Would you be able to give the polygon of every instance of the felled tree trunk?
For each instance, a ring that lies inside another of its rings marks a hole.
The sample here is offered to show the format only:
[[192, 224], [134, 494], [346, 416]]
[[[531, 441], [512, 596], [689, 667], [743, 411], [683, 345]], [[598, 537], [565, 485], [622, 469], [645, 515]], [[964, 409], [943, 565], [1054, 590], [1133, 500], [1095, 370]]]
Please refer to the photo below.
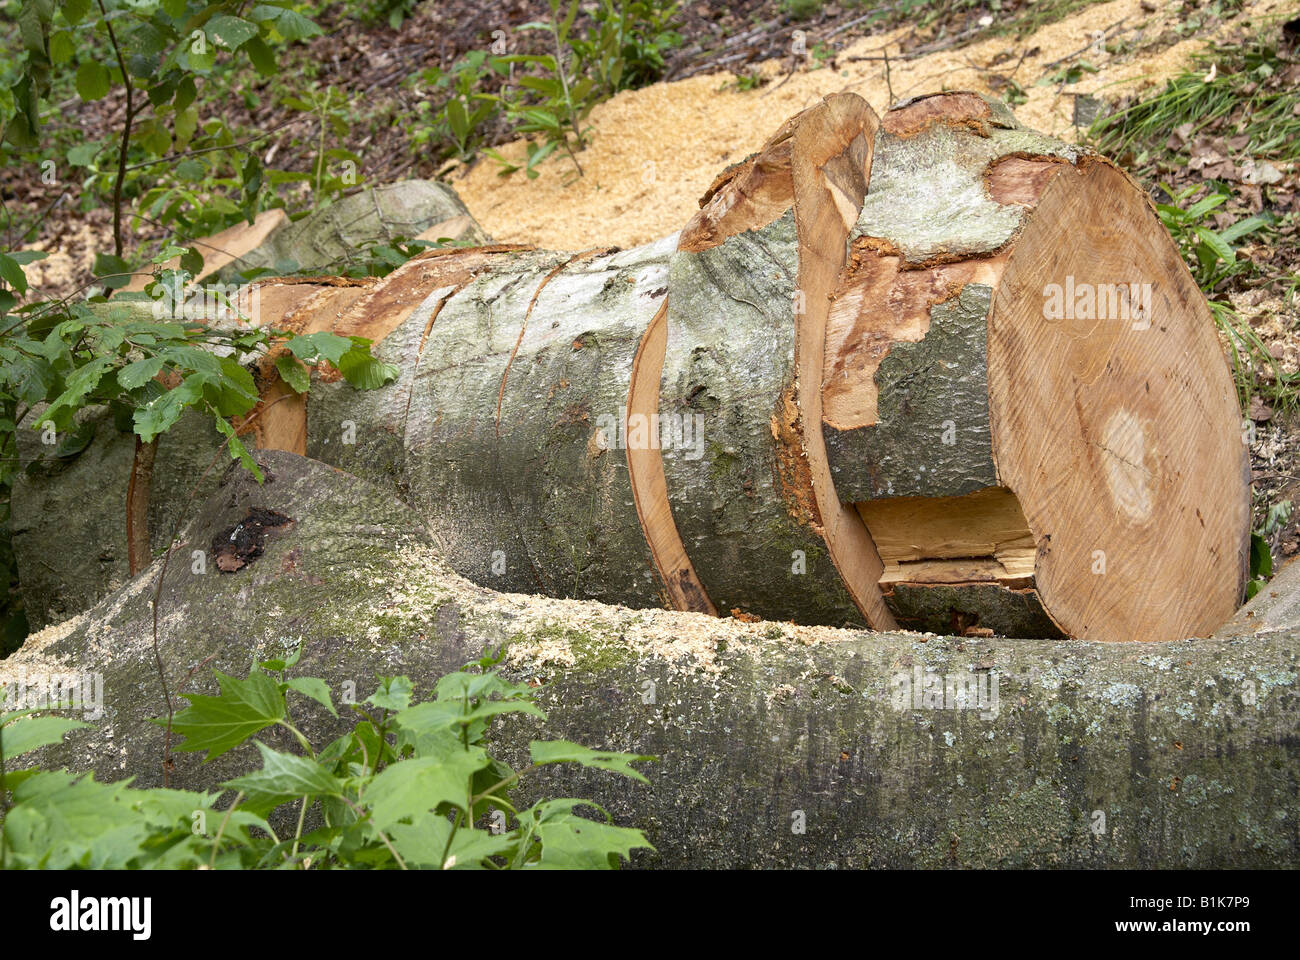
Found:
[[[423, 700], [439, 676], [504, 645], [505, 675], [534, 686], [548, 718], [499, 718], [490, 734], [494, 752], [524, 767], [530, 739], [565, 738], [596, 748], [655, 755], [646, 784], [562, 768], [522, 782], [525, 803], [553, 796], [587, 797], [607, 808], [618, 823], [645, 829], [658, 852], [638, 852], [635, 865], [662, 868], [827, 867], [1286, 867], [1300, 865], [1295, 734], [1300, 718], [1294, 614], [1262, 635], [1131, 647], [1046, 640], [945, 639], [731, 620], [498, 593], [475, 586], [445, 568], [419, 514], [381, 487], [291, 453], [258, 452], [268, 482], [261, 487], [237, 467], [198, 505], [164, 573], [161, 561], [79, 617], [45, 631], [0, 665], [0, 685], [17, 698], [68, 674], [102, 679], [102, 699], [64, 714], [92, 720], [57, 746], [16, 761], [93, 772], [100, 782], [133, 777], [136, 787], [161, 786], [164, 731], [149, 719], [167, 715], [157, 660], [181, 709], [188, 695], [216, 693], [214, 670], [243, 678], [253, 662], [303, 652], [291, 675], [321, 677], [335, 702], [368, 696], [377, 675], [407, 674]], [[173, 787], [204, 791], [258, 766], [257, 752], [246, 744], [206, 764], [201, 753], [174, 752]], [[352, 721], [301, 698], [292, 704], [294, 722], [318, 748], [350, 728]], [[244, 530], [223, 553], [231, 572], [194, 573], [189, 552], [229, 543], [237, 526]], [[272, 729], [258, 736], [279, 750], [299, 751], [290, 734]], [[280, 516], [269, 524], [248, 521], [255, 509]], [[160, 576], [157, 652], [152, 605]]]
[[[307, 397], [292, 396], [267, 356], [257, 364], [265, 410], [249, 422], [258, 446], [306, 454], [385, 485], [426, 519], [450, 565], [479, 584], [505, 590], [808, 623], [1116, 640], [1172, 639], [1213, 631], [1239, 602], [1246, 568], [1247, 479], [1231, 383], [1207, 307], [1139, 188], [1106, 161], [1018, 126], [1005, 109], [969, 94], [944, 94], [895, 107], [881, 123], [860, 97], [839, 94], [791, 119], [756, 155], [723, 173], [681, 234], [633, 250], [557, 253], [507, 246], [430, 251], [379, 281], [261, 283], [258, 323], [368, 337], [401, 375], [385, 389], [361, 394], [341, 382], [318, 382]], [[178, 441], [164, 437], [154, 458], [148, 529], [129, 530], [129, 541], [164, 546], [159, 520], [175, 516]], [[30, 560], [37, 537], [22, 536], [19, 552]]]

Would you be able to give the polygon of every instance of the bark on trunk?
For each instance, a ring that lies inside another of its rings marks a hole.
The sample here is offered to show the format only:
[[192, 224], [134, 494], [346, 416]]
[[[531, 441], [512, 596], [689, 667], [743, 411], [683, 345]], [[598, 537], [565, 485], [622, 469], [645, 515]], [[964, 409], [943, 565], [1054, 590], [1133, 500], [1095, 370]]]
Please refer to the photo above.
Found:
[[[546, 683], [537, 692], [549, 719], [502, 720], [490, 732], [495, 749], [520, 766], [530, 739], [566, 738], [594, 747], [656, 755], [649, 786], [561, 769], [526, 783], [527, 803], [546, 795], [591, 797], [624, 824], [644, 828], [659, 852], [636, 856], [638, 866], [673, 868], [816, 867], [1300, 867], [1295, 738], [1300, 719], [1296, 616], [1260, 615], [1284, 632], [1132, 647], [1059, 641], [947, 638], [757, 623], [499, 593], [472, 585], [445, 568], [419, 513], [394, 500], [389, 490], [290, 453], [259, 452], [268, 480], [260, 487], [236, 467], [197, 510], [168, 566], [158, 611], [160, 654], [180, 707], [189, 693], [216, 693], [215, 670], [243, 677], [252, 662], [305, 649], [295, 674], [324, 678], [338, 703], [349, 685], [363, 698], [378, 674], [408, 674], [423, 697], [438, 676], [505, 643], [504, 671], [516, 681]], [[147, 719], [166, 714], [152, 647], [152, 601], [162, 562], [158, 561], [83, 616], [45, 631], [0, 666], [0, 681], [12, 695], [70, 672], [102, 675], [104, 715], [51, 750], [22, 759], [159, 786], [163, 731]], [[254, 508], [276, 511], [293, 522], [266, 530], [261, 553], [236, 572], [195, 574], [189, 552], [206, 551]], [[257, 753], [246, 746], [204, 765], [198, 753], [176, 753], [172, 786], [203, 790], [258, 765]], [[348, 723], [300, 700], [293, 718], [314, 744], [327, 743]], [[270, 730], [268, 743], [290, 752], [298, 748]]]
[[[304, 453], [386, 486], [425, 518], [451, 566], [477, 583], [504, 590], [820, 624], [1114, 640], [1169, 640], [1213, 631], [1238, 605], [1247, 564], [1248, 487], [1232, 386], [1207, 307], [1140, 189], [1106, 161], [1018, 126], [1006, 108], [971, 94], [945, 94], [900, 105], [879, 121], [860, 97], [839, 94], [789, 120], [755, 156], [721, 174], [682, 234], [632, 250], [556, 253], [506, 246], [430, 251], [380, 281], [272, 281], [260, 285], [259, 323], [364, 336], [401, 372], [398, 382], [371, 394], [323, 381], [305, 398], [287, 398], [269, 356], [257, 362], [266, 411], [252, 430], [258, 446]], [[214, 446], [203, 428], [160, 441], [149, 513], [153, 549], [164, 546], [183, 481]], [[15, 490], [21, 567], [52, 544], [84, 550], [83, 537], [19, 516], [51, 495], [47, 479]], [[105, 589], [81, 569], [71, 572], [64, 612]], [[105, 518], [85, 521], [103, 541]], [[101, 481], [124, 494], [125, 475]], [[1059, 311], [1046, 293], [1061, 287]]]

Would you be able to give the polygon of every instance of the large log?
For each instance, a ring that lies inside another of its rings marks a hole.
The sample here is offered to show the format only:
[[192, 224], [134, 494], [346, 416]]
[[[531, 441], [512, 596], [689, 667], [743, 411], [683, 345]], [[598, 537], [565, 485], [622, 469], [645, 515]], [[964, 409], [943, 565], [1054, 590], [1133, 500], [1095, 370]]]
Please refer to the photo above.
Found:
[[[566, 738], [594, 747], [655, 755], [650, 785], [559, 770], [525, 786], [529, 803], [545, 795], [591, 797], [624, 824], [644, 829], [658, 851], [637, 853], [635, 865], [670, 868], [978, 867], [1279, 868], [1300, 866], [1300, 769], [1296, 766], [1300, 657], [1296, 617], [1251, 636], [1137, 645], [923, 636], [758, 623], [498, 593], [469, 583], [445, 568], [418, 512], [393, 500], [389, 490], [290, 453], [259, 452], [269, 482], [260, 487], [236, 467], [196, 512], [168, 566], [158, 607], [159, 649], [173, 693], [216, 693], [215, 670], [243, 677], [252, 661], [285, 655], [304, 643], [297, 675], [323, 677], [338, 703], [348, 683], [364, 698], [375, 675], [408, 674], [423, 697], [439, 675], [506, 643], [505, 672], [519, 682], [537, 683], [548, 721], [499, 721], [490, 733], [495, 750], [522, 767], [530, 738]], [[153, 599], [159, 562], [82, 616], [45, 631], [0, 665], [0, 685], [37, 687], [62, 674], [101, 675], [104, 715], [54, 749], [24, 759], [160, 786], [163, 729], [146, 721], [165, 712], [153, 649]], [[192, 573], [190, 550], [208, 548], [257, 507], [293, 519], [264, 533], [263, 552], [234, 573]], [[204, 765], [201, 754], [176, 752], [172, 786], [199, 791], [257, 766], [257, 753], [246, 746]], [[318, 745], [340, 735], [348, 721], [301, 700], [293, 720]], [[294, 752], [296, 744], [268, 730], [271, 745]]]
[[976, 624], [1019, 636], [1068, 635], [1104, 640], [1176, 638], [1214, 630], [1240, 602], [1247, 565], [1249, 522], [1248, 456], [1235, 398], [1208, 307], [1146, 196], [1126, 174], [1099, 157], [1019, 127], [1005, 108], [968, 93], [921, 98], [886, 114], [870, 191], [855, 229], [849, 265], [839, 279], [828, 329], [823, 393], [827, 442], [839, 496], [857, 505], [887, 566], [882, 582], [890, 607], [905, 626], [956, 632]]
[[[308, 397], [290, 397], [268, 356], [256, 360], [266, 411], [253, 422], [258, 446], [307, 454], [387, 486], [426, 519], [452, 567], [480, 584], [515, 591], [811, 623], [1113, 640], [1165, 640], [1212, 632], [1239, 604], [1246, 568], [1248, 485], [1232, 386], [1207, 307], [1139, 187], [1103, 159], [1020, 127], [1005, 108], [970, 94], [945, 94], [896, 106], [881, 123], [860, 97], [839, 94], [789, 120], [755, 156], [721, 174], [682, 233], [631, 251], [547, 252], [508, 246], [439, 250], [417, 257], [381, 281], [269, 281], [259, 285], [258, 323], [370, 337], [401, 377], [370, 394], [321, 378]], [[159, 519], [176, 511], [174, 479], [142, 493], [150, 523], [131, 538], [161, 549]], [[17, 550], [24, 569], [61, 534], [52, 525], [21, 519]], [[61, 496], [20, 484], [14, 517]], [[84, 599], [105, 588], [80, 569], [69, 594]], [[153, 475], [177, 475], [160, 443]]]

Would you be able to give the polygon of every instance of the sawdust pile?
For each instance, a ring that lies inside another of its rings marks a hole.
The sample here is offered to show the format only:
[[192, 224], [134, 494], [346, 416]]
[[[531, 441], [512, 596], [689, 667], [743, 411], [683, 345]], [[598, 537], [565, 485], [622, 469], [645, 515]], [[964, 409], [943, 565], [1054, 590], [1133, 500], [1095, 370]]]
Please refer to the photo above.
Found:
[[[1025, 125], [1073, 142], [1075, 94], [1112, 98], [1161, 83], [1187, 66], [1193, 54], [1244, 23], [1254, 23], [1289, 6], [1288, 0], [1259, 0], [1210, 31], [1200, 31], [1175, 43], [1177, 25], [1187, 17], [1181, 0], [1157, 5], [1148, 0], [1117, 0], [1095, 5], [1024, 38], [997, 37], [907, 60], [898, 60], [898, 41], [910, 28], [863, 38], [838, 53], [835, 66], [787, 74], [781, 62], [765, 62], [759, 71], [772, 80], [761, 89], [737, 92], [728, 73], [710, 74], [622, 93], [593, 110], [594, 141], [579, 157], [587, 175], [573, 183], [573, 167], [565, 157], [546, 161], [535, 181], [518, 174], [500, 178], [495, 162], [483, 160], [452, 184], [480, 223], [497, 241], [533, 243], [543, 248], [577, 250], [608, 244], [630, 247], [680, 230], [697, 208], [697, 201], [722, 168], [753, 153], [786, 118], [831, 93], [849, 91], [862, 95], [879, 112], [893, 101], [945, 89], [968, 89], [1005, 96], [1007, 76], [1022, 88], [1028, 99], [1014, 110]], [[1037, 82], [1084, 59], [1099, 69], [1066, 86]], [[522, 141], [501, 150], [511, 160], [525, 156]], [[890, 53], [888, 79], [882, 54]], [[1108, 54], [1105, 44], [1122, 47]]]

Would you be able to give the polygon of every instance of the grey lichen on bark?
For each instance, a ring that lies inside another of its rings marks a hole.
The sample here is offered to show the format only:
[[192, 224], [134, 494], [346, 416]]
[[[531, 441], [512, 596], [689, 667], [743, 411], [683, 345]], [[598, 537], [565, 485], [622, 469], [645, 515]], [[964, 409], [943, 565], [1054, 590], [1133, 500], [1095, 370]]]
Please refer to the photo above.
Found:
[[378, 242], [390, 242], [399, 237], [409, 240], [437, 224], [448, 223], [456, 234], [452, 239], [472, 244], [487, 243], [487, 236], [473, 220], [454, 190], [444, 184], [423, 180], [409, 180], [365, 189], [275, 230], [261, 245], [218, 272], [225, 281], [242, 272], [260, 269], [279, 273], [299, 271], [334, 273], [356, 260], [357, 251]]
[[374, 482], [388, 485], [403, 494], [406, 455], [405, 432], [420, 353], [435, 313], [454, 292], [455, 287], [442, 287], [430, 292], [399, 326], [371, 348], [373, 356], [398, 368], [397, 380], [375, 391], [359, 391], [343, 380], [312, 383], [308, 399], [306, 454]]
[[988, 254], [998, 249], [1014, 236], [1025, 217], [1025, 206], [997, 202], [990, 195], [985, 182], [986, 170], [998, 159], [1011, 156], [1054, 157], [1073, 163], [1087, 150], [1021, 127], [988, 126], [988, 137], [977, 136], [968, 129], [937, 124], [913, 136], [901, 139], [882, 130], [877, 136], [870, 185], [851, 239], [864, 235], [889, 241], [910, 265], [938, 260], [956, 260]]
[[542, 583], [523, 539], [509, 492], [518, 464], [503, 461], [496, 454], [498, 396], [534, 293], [552, 271], [570, 259], [570, 253], [537, 252], [516, 257], [509, 272], [480, 276], [444, 304], [430, 332], [415, 373], [405, 431], [405, 470], [401, 484], [413, 506], [426, 518], [450, 564], [471, 580], [509, 591], [538, 592]]
[[963, 286], [957, 298], [932, 306], [929, 331], [920, 342], [896, 342], [874, 373], [878, 392], [878, 419], [875, 425], [840, 431], [825, 425], [824, 433], [838, 496], [847, 503], [883, 497], [918, 496], [957, 496], [997, 484], [989, 422], [986, 355], [987, 317], [993, 291], [987, 286], [974, 283]]
[[671, 238], [620, 253], [576, 258], [541, 288], [505, 383], [495, 452], [519, 533], [545, 592], [550, 596], [592, 598], [639, 607], [658, 605], [660, 587], [636, 510], [628, 472], [627, 443], [657, 442], [647, 427], [638, 433], [622, 431], [632, 368], [643, 331], [667, 293], [668, 257], [675, 245]]
[[798, 255], [793, 210], [762, 229], [731, 236], [722, 244], [697, 252], [679, 252], [673, 256], [667, 318], [668, 334], [661, 386], [661, 414], [703, 427], [702, 448], [664, 450], [663, 461], [674, 521], [707, 594], [719, 610], [763, 611], [765, 617], [837, 625], [862, 622], [803, 506], [787, 501], [781, 479], [783, 449], [774, 424], [793, 379], [794, 317]]

